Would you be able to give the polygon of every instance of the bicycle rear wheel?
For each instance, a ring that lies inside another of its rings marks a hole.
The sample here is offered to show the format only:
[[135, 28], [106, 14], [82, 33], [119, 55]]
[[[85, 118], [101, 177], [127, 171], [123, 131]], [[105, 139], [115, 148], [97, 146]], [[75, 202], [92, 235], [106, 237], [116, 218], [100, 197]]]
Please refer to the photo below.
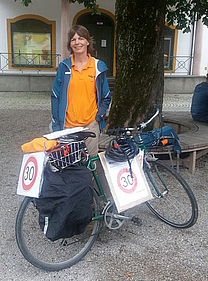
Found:
[[[44, 270], [53, 271], [58, 271], [70, 267], [80, 261], [87, 253], [90, 250], [96, 239], [100, 228], [100, 220], [92, 220], [85, 230], [85, 232], [79, 235], [74, 235], [72, 238], [60, 239], [54, 242], [48, 239], [43, 233], [39, 225], [39, 213], [35, 206], [35, 202], [34, 198], [25, 197], [21, 205], [17, 216], [15, 229], [16, 233], [16, 240], [19, 248], [26, 260], [35, 266]], [[97, 195], [94, 191], [93, 204], [93, 213], [95, 216], [99, 214], [100, 210], [99, 200]]]
[[191, 189], [185, 180], [172, 168], [160, 160], [156, 160], [148, 160], [144, 167], [144, 170], [147, 176], [147, 179], [154, 197], [154, 198], [146, 203], [150, 210], [160, 219], [171, 226], [178, 228], [188, 228], [192, 226], [196, 223], [198, 215], [198, 209], [196, 200], [194, 195]]

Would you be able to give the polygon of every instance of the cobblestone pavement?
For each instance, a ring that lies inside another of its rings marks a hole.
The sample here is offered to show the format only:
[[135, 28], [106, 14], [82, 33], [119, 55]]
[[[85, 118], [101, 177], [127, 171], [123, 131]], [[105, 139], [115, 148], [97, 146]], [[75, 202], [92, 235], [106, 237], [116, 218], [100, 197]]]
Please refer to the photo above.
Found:
[[[12, 109], [12, 108], [17, 109], [17, 108], [22, 109], [28, 108], [29, 109], [34, 109], [32, 108], [41, 109], [50, 109], [50, 93], [48, 92], [27, 92], [21, 93], [23, 92], [0, 92], [0, 109], [2, 109], [6, 107]], [[191, 102], [192, 96], [192, 94], [180, 94], [182, 95], [177, 94], [173, 95], [168, 94], [164, 95], [163, 107], [163, 111], [190, 111]]]
[[48, 92], [0, 92], [0, 109], [6, 109], [4, 108], [11, 109], [27, 109], [46, 110], [50, 110], [50, 93]]
[[0, 252], [1, 256], [0, 263], [0, 280], [5, 281], [66, 281], [172, 281], [208, 281], [208, 237], [207, 211], [208, 191], [207, 185], [208, 179], [208, 157], [204, 157], [197, 163], [196, 172], [192, 176], [186, 169], [180, 168], [181, 172], [191, 186], [196, 196], [199, 207], [199, 217], [197, 223], [192, 228], [183, 230], [174, 229], [158, 220], [145, 206], [141, 204], [141, 213], [142, 227], [126, 223], [119, 230], [109, 231], [104, 227], [92, 249], [81, 262], [68, 269], [58, 272], [51, 273], [40, 270], [32, 266], [24, 259], [16, 245], [15, 236], [15, 218], [23, 196], [16, 195], [17, 183], [23, 154], [20, 147], [24, 143], [47, 132], [51, 117], [50, 110], [49, 94], [38, 93], [28, 98], [27, 94], [18, 93], [14, 96], [2, 93], [0, 97], [0, 114], [1, 136], [0, 143], [1, 147], [0, 156], [1, 173], [0, 178], [1, 182], [0, 195]]
[[180, 94], [182, 95], [176, 94], [172, 95], [170, 94], [166, 94], [164, 95], [163, 104], [163, 111], [177, 111], [190, 112], [192, 98], [192, 94]]

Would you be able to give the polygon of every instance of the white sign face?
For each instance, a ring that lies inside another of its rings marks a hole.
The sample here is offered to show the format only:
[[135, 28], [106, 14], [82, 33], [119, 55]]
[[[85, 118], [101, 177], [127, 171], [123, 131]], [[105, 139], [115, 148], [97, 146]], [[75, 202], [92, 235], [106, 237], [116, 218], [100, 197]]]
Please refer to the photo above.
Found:
[[118, 212], [121, 212], [135, 206], [152, 198], [152, 195], [144, 174], [142, 167], [143, 161], [143, 153], [141, 150], [141, 153], [135, 157], [131, 163], [131, 167], [132, 173], [131, 175], [130, 168], [128, 162], [120, 162], [110, 161], [104, 157], [105, 152], [100, 153], [99, 155], [102, 165], [104, 169], [107, 180], [117, 208]]
[[38, 198], [39, 196], [41, 185], [41, 179], [43, 168], [43, 167], [45, 156], [44, 152], [36, 152], [38, 153], [25, 154], [23, 158], [19, 179], [17, 191], [17, 194], [31, 197], [35, 197]]
[[107, 40], [106, 39], [102, 39], [101, 42], [101, 47], [106, 47], [107, 45]]
[[46, 134], [42, 136], [49, 140], [57, 139], [58, 138], [66, 135], [71, 134], [78, 132], [80, 132], [89, 128], [79, 127], [75, 127], [77, 128], [68, 128], [63, 130], [57, 131], [47, 134]]

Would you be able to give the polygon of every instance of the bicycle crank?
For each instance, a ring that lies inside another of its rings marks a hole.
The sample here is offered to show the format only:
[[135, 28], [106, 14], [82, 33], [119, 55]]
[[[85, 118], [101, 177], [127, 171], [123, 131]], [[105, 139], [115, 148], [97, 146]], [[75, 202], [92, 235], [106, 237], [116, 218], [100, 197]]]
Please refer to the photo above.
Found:
[[124, 213], [118, 213], [118, 212], [114, 203], [109, 202], [106, 206], [103, 213], [104, 213], [104, 221], [106, 225], [109, 229], [117, 229], [121, 227], [125, 221], [126, 220], [130, 220], [131, 218], [124, 216]]

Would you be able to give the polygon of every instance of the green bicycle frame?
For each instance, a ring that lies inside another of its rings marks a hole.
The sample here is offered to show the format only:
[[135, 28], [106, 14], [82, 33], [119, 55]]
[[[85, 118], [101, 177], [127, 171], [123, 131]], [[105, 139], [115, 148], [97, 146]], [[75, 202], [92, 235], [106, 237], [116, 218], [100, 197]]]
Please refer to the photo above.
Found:
[[[97, 156], [93, 158], [92, 159], [89, 155], [88, 162], [87, 168], [92, 172], [92, 173], [95, 181], [98, 188], [98, 190], [104, 202], [107, 203], [108, 201], [106, 197], [103, 189], [98, 176], [96, 169], [96, 165], [95, 161], [99, 160], [100, 159], [99, 156]], [[103, 219], [103, 214], [96, 216], [92, 218], [92, 220]]]
[[[102, 198], [104, 203], [108, 203], [108, 199], [107, 199], [103, 189], [98, 175], [96, 169], [96, 161], [100, 161], [99, 155], [93, 158], [92, 159], [89, 155], [88, 161], [87, 168], [92, 172], [94, 180], [95, 180], [99, 193]], [[146, 169], [146, 171], [151, 182], [156, 192], [158, 197], [162, 197], [162, 195], [159, 191], [148, 169]], [[158, 176], [166, 190], [169, 191], [157, 168], [157, 166], [155, 170]], [[138, 143], [137, 142], [138, 147], [142, 150], [144, 151], [144, 156], [146, 152], [146, 150], [143, 142], [142, 141]], [[93, 217], [92, 220], [103, 219], [103, 214], [100, 214], [100, 215]], [[144, 165], [147, 165], [145, 162]]]
[[[151, 174], [147, 168], [146, 171], [151, 182], [158, 196], [158, 197], [162, 197], [163, 196], [159, 191], [155, 183], [154, 182], [153, 178], [152, 178]], [[157, 174], [164, 187], [168, 192], [169, 190], [162, 177], [157, 167], [155, 167], [155, 171]], [[141, 139], [139, 143], [137, 143], [138, 147], [144, 151], [144, 155], [146, 153], [146, 149], [143, 141]], [[145, 165], [147, 165], [146, 163]]]

